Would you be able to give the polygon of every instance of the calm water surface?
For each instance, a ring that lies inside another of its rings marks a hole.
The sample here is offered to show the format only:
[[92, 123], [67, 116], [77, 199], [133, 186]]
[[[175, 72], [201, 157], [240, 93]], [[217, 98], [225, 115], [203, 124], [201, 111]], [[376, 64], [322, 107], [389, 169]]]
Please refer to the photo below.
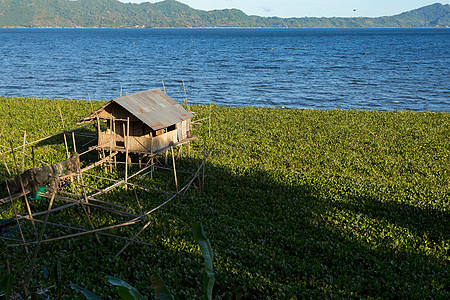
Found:
[[186, 86], [187, 97], [190, 102], [226, 105], [283, 106], [291, 108], [395, 110], [400, 109], [442, 111], [450, 111], [450, 29], [0, 29], [0, 95], [65, 99], [85, 99], [108, 100], [119, 96], [122, 86], [123, 94], [161, 87], [163, 80], [168, 94], [180, 102], [184, 99], [182, 79]]

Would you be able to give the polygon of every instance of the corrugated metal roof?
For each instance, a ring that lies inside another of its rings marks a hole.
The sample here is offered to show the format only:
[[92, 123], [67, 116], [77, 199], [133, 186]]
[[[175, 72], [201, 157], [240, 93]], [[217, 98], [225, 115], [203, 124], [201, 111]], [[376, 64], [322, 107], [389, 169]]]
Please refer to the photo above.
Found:
[[140, 92], [111, 100], [111, 102], [115, 102], [154, 130], [158, 130], [180, 122], [181, 121], [194, 117], [193, 114], [185, 109], [173, 99], [159, 89]]

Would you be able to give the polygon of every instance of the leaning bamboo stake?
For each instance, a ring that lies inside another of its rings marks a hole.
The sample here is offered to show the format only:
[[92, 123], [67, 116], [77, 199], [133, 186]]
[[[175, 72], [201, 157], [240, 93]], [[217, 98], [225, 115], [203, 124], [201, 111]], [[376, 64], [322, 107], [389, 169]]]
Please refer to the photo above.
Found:
[[3, 153], [2, 153], [0, 149], [0, 154], [2, 157], [3, 162], [8, 173], [8, 176], [11, 176], [11, 173], [5, 160]]
[[166, 93], [164, 82], [163, 80], [162, 82], [164, 93]]
[[91, 107], [92, 113], [94, 113], [94, 110], [92, 102], [89, 94], [88, 93], [88, 97]]
[[21, 175], [20, 175], [14, 150], [13, 149], [12, 142], [10, 142], [11, 149], [13, 156], [16, 169], [17, 173], [17, 176], [19, 176], [19, 180], [21, 185], [22, 191], [24, 195], [24, 198], [29, 216], [30, 216], [32, 224], [36, 238], [37, 238], [37, 233], [34, 221], [31, 215], [32, 215], [31, 209], [29, 205], [22, 179]]
[[74, 132], [72, 132], [73, 149], [74, 153], [77, 153], [76, 145], [75, 136]]
[[142, 208], [140, 204], [140, 202], [136, 191], [134, 188], [135, 199], [136, 199], [139, 211], [141, 214], [142, 215], [144, 214], [142, 210]]
[[154, 168], [154, 164], [153, 149], [153, 137], [152, 133], [150, 133], [151, 137], [151, 163], [152, 167], [151, 172], [151, 179], [153, 179]]
[[211, 102], [209, 102], [209, 125], [208, 136], [210, 139], [211, 133]]
[[5, 117], [5, 119], [3, 123], [2, 129], [0, 133], [0, 138], [2, 136], [3, 132], [4, 129], [7, 123], [7, 117]]
[[184, 92], [185, 94], [185, 103], [184, 103], [187, 107], [187, 96], [185, 86], [184, 80], [182, 80]]
[[22, 173], [24, 173], [25, 169], [25, 152], [26, 136], [26, 131], [24, 131], [23, 143], [22, 148]]
[[176, 188], [176, 192], [178, 193], [179, 192], [178, 189], [177, 172], [176, 174], [175, 159], [174, 154], [173, 147], [171, 147], [172, 158], [173, 166], [174, 176]]
[[[202, 184], [202, 189], [204, 189], [205, 183], [205, 168], [206, 164], [203, 164], [203, 169]], [[206, 158], [206, 136], [204, 139], [204, 155]]]

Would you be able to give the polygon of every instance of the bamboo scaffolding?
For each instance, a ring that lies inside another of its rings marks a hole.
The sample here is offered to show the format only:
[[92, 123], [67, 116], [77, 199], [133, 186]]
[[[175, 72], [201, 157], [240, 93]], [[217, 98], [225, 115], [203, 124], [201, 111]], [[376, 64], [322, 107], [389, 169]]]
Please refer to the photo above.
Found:
[[[193, 174], [189, 182], [180, 190], [179, 186], [174, 151], [174, 147], [186, 143], [190, 146], [190, 142], [193, 138], [158, 151], [158, 153], [153, 153], [153, 137], [150, 147], [150, 158], [145, 167], [129, 176], [129, 168], [136, 164], [129, 161], [130, 144], [130, 118], [126, 118], [126, 134], [124, 123], [125, 147], [125, 177], [122, 181], [86, 173], [90, 170], [108, 161], [112, 172], [112, 157], [116, 166], [116, 156], [119, 152], [113, 152], [115, 145], [115, 137], [111, 134], [108, 141], [102, 141], [99, 117], [97, 113], [97, 125], [99, 146], [92, 147], [87, 151], [83, 152], [80, 156], [96, 149], [103, 152], [103, 156], [100, 160], [82, 169], [78, 163], [78, 172], [60, 178], [71, 178], [74, 193], [70, 193], [56, 190], [52, 193], [47, 211], [32, 213], [28, 206], [28, 214], [20, 215], [15, 212], [15, 218], [18, 224], [21, 219], [32, 221], [37, 241], [26, 241], [24, 237], [16, 244], [6, 245], [10, 247], [17, 246], [37, 245], [34, 254], [27, 282], [30, 282], [40, 245], [44, 243], [90, 234], [95, 234], [99, 242], [98, 234], [124, 239], [128, 242], [116, 255], [120, 255], [132, 242], [143, 243], [136, 239], [151, 223], [148, 216], [182, 194], [184, 195], [203, 170], [203, 188], [205, 177], [205, 163], [214, 147], [214, 144], [207, 153], [206, 137], [204, 144], [204, 158], [196, 172], [178, 171], [182, 173]], [[125, 184], [125, 191], [129, 185], [144, 190], [164, 193], [168, 196], [161, 204], [144, 213], [135, 188], [134, 190], [136, 201], [140, 215], [132, 214], [127, 207], [97, 199], [97, 197], [105, 194], [122, 184]], [[167, 165], [167, 156], [169, 148], [171, 149], [173, 169], [161, 167], [163, 169], [174, 171], [176, 194], [128, 182], [134, 177], [151, 168], [152, 177], [155, 169], [155, 162], [160, 163], [156, 155], [165, 151]], [[51, 214], [80, 204], [89, 222], [90, 229], [80, 228], [47, 222]], [[87, 211], [91, 208], [97, 209], [131, 219], [121, 223], [95, 229]], [[104, 231], [118, 228], [135, 224], [145, 219], [146, 223], [133, 238], [128, 238], [106, 233]], [[54, 225], [80, 231], [72, 234], [44, 239], [44, 233], [47, 225]], [[72, 132], [73, 149], [76, 154], [75, 130], [91, 126], [96, 124], [89, 124], [66, 132], [61, 110], [59, 107], [60, 115], [64, 131], [29, 144], [33, 144], [60, 134], [64, 135], [67, 158], [70, 158], [66, 134]], [[95, 177], [115, 182], [103, 190], [84, 184], [83, 175]], [[25, 151], [26, 143], [26, 131], [22, 148], [22, 168], [24, 168], [26, 155]], [[44, 224], [38, 237], [34, 221]], [[27, 192], [24, 187], [21, 178], [22, 193], [18, 196], [25, 196], [26, 205], [29, 206], [26, 197]], [[74, 183], [72, 178], [76, 175], [80, 176], [82, 182]], [[53, 207], [55, 200], [67, 202], [57, 207]], [[110, 128], [111, 132], [116, 125], [114, 119], [111, 119]], [[105, 143], [109, 144], [109, 155], [105, 156]], [[11, 142], [11, 151], [14, 157], [15, 164], [17, 170], [17, 163], [13, 147]], [[185, 94], [185, 103], [189, 109], [184, 81], [183, 86]], [[86, 189], [97, 191], [88, 196]], [[181, 146], [178, 150], [178, 156], [182, 157], [182, 149]], [[77, 186], [83, 189], [83, 197], [78, 191]], [[210, 104], [209, 123], [211, 125], [211, 102]], [[64, 197], [59, 194], [66, 194], [76, 198]], [[33, 167], [34, 165], [34, 147], [32, 149]], [[45, 215], [44, 221], [36, 217]], [[9, 201], [14, 203], [11, 195], [9, 195]], [[49, 195], [39, 194], [49, 199]], [[80, 135], [90, 136], [92, 135], [80, 133]], [[148, 157], [148, 152], [143, 154]], [[139, 164], [143, 162], [139, 159]]]
[[[165, 201], [153, 209], [132, 219], [123, 223], [90, 230], [84, 229], [78, 229], [84, 231], [78, 233], [42, 240], [39, 243], [45, 243], [89, 234], [98, 233], [102, 234], [104, 231], [135, 224], [139, 222], [148, 215], [159, 209], [171, 201], [182, 193], [184, 194], [189, 188], [193, 182], [199, 175], [206, 161], [215, 145], [215, 143], [206, 154], [205, 151], [205, 157], [192, 178], [184, 187], [175, 194], [166, 199]], [[66, 201], [74, 201], [74, 202], [57, 208], [48, 210], [47, 212], [35, 213], [34, 215], [36, 216], [63, 209], [80, 203], [82, 199], [77, 200], [70, 198], [58, 196], [54, 196], [55, 199], [67, 198]], [[135, 242], [139, 243], [140, 241], [136, 240], [138, 235], [150, 225], [151, 221], [147, 219], [148, 221], [132, 239], [124, 238], [123, 239], [127, 240], [127, 244], [122, 248], [116, 256], [120, 255], [128, 246], [131, 242]], [[38, 241], [26, 242], [23, 239], [22, 243], [6, 245], [9, 247], [32, 245], [38, 243]], [[114, 211], [126, 216], [131, 216], [133, 215], [122, 211], [117, 211], [110, 208], [106, 208], [107, 211], [114, 212]], [[130, 176], [130, 178], [135, 176], [150, 167], [147, 167]], [[105, 209], [105, 207], [89, 203], [89, 205], [97, 207], [101, 209]], [[19, 217], [18, 218], [30, 219], [30, 216], [25, 216]], [[37, 222], [43, 222], [40, 220], [36, 219]], [[121, 181], [117, 182], [121, 184]]]

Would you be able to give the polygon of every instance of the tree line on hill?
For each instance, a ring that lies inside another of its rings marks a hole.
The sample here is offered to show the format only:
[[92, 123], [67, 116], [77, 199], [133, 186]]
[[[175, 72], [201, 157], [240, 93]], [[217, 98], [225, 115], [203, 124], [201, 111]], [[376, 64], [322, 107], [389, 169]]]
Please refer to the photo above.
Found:
[[389, 16], [373, 18], [361, 17], [342, 17], [324, 18], [313, 17], [289, 18], [250, 16], [237, 9], [212, 10], [212, 11], [197, 10], [174, 0], [167, 0], [155, 3], [146, 2], [138, 4], [132, 3], [123, 3], [115, 0], [0, 0], [0, 27], [84, 27], [129, 28], [135, 27], [150, 28], [199, 28], [214, 27], [289, 28], [376, 28], [390, 27], [399, 28], [424, 27], [450, 27], [450, 5], [434, 4], [393, 16]]

